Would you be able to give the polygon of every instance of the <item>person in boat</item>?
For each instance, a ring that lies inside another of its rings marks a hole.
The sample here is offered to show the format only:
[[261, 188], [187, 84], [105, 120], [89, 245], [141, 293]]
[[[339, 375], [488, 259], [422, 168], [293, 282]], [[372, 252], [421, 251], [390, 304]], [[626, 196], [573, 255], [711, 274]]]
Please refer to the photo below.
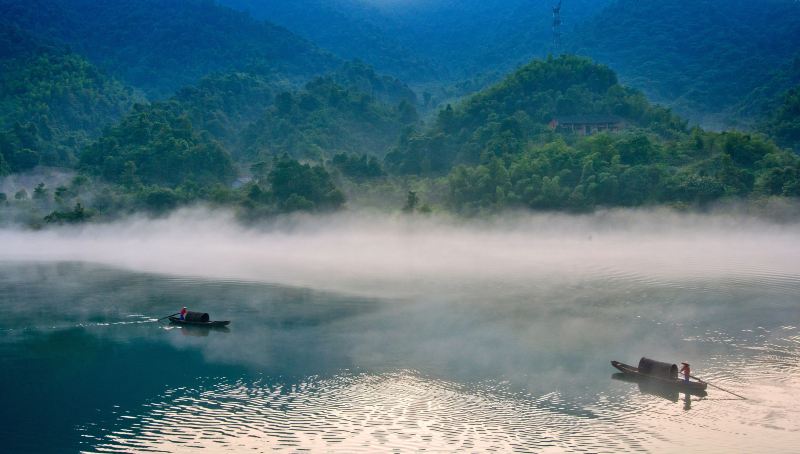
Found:
[[185, 307], [184, 306], [180, 312], [180, 320], [185, 320], [185, 316], [187, 312], [187, 308]]
[[690, 374], [691, 374], [690, 370], [690, 366], [687, 362], [682, 362], [682, 367], [679, 372], [684, 374], [684, 381], [688, 383], [690, 380]]

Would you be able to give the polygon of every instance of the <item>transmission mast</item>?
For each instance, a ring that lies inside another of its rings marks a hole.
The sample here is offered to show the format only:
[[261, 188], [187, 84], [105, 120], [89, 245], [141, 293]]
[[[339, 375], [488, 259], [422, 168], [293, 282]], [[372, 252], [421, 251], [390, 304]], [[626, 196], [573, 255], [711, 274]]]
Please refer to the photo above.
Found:
[[553, 54], [558, 54], [561, 49], [561, 26], [562, 22], [560, 13], [562, 4], [562, 0], [559, 0], [558, 4], [552, 8], [553, 14], [553, 21], [552, 30], [553, 34], [552, 41]]

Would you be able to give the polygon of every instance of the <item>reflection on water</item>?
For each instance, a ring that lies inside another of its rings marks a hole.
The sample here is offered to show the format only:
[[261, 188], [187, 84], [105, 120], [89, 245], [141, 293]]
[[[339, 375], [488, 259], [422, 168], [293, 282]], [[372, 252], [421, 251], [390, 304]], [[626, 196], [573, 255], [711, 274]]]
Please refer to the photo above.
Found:
[[657, 396], [672, 402], [678, 402], [682, 394], [684, 397], [684, 402], [687, 404], [685, 409], [690, 409], [691, 396], [703, 398], [707, 396], [707, 392], [703, 390], [689, 389], [691, 390], [680, 390], [676, 387], [644, 379], [639, 379], [620, 373], [616, 373], [612, 375], [612, 379], [636, 384], [640, 392], [647, 395]]
[[[797, 327], [799, 279], [738, 273], [735, 280], [649, 281], [610, 274], [591, 279], [539, 282], [532, 293], [456, 300], [440, 297], [393, 300], [359, 298], [243, 282], [169, 278], [77, 264], [41, 265], [20, 263], [0, 265], [0, 405], [0, 435], [8, 452], [178, 452], [206, 448], [216, 451], [301, 451], [376, 452], [413, 451], [534, 452], [591, 451], [792, 452], [800, 441], [800, 331]], [[688, 361], [700, 377], [748, 397], [743, 401], [711, 388], [705, 398], [613, 379], [609, 359], [634, 362], [642, 355], [675, 362]], [[183, 307], [210, 312], [214, 319], [233, 320], [227, 330], [188, 329], [155, 320]]]

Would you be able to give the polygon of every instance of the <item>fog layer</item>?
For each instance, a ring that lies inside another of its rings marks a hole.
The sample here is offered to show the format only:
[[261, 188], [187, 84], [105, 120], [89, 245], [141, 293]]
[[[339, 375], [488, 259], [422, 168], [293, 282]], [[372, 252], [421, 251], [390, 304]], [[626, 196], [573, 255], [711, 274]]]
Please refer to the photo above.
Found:
[[136, 218], [109, 224], [42, 231], [0, 230], [0, 261], [80, 261], [98, 263], [142, 272], [273, 283], [371, 296], [416, 297], [430, 293], [491, 295], [528, 290], [554, 282], [600, 279], [635, 279], [658, 283], [703, 279], [738, 279], [753, 275], [800, 276], [800, 230], [798, 224], [775, 224], [733, 215], [682, 215], [667, 211], [616, 211], [584, 216], [556, 215], [519, 215], [489, 222], [469, 222], [432, 218], [389, 218], [350, 214], [325, 217], [296, 217], [263, 228], [245, 227], [235, 222], [230, 214], [193, 208], [156, 221]]

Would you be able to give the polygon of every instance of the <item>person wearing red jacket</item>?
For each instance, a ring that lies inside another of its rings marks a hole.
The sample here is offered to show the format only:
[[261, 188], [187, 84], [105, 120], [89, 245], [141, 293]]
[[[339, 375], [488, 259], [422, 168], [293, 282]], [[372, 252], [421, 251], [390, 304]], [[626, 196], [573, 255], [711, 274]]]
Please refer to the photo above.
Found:
[[185, 316], [187, 312], [187, 308], [185, 307], [183, 307], [180, 313], [180, 318], [181, 320], [185, 320]]
[[684, 374], [684, 378], [685, 382], [689, 382], [691, 372], [690, 371], [690, 366], [687, 362], [682, 362], [682, 367], [679, 372]]

